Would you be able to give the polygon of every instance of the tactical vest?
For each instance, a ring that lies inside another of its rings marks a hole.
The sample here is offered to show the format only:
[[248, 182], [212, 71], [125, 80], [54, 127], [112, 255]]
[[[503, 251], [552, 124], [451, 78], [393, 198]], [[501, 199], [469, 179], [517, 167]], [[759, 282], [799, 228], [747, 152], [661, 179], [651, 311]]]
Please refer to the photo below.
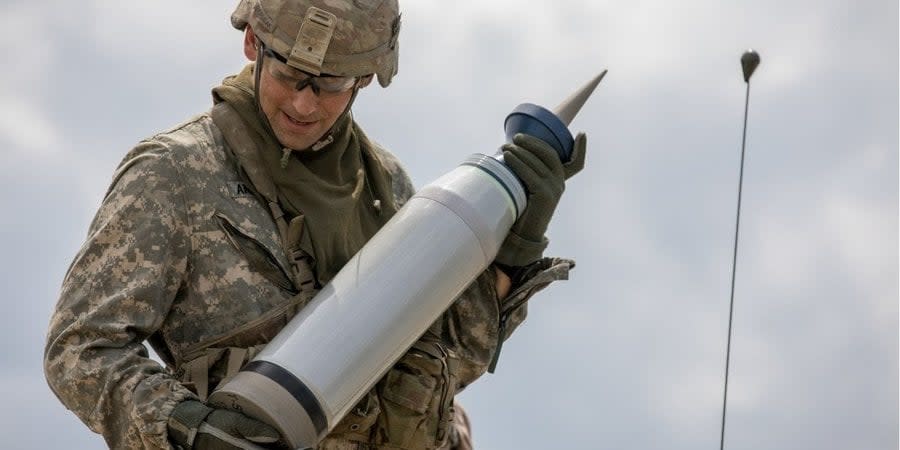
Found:
[[[444, 446], [453, 431], [454, 412], [453, 401], [457, 386], [458, 357], [437, 339], [423, 338], [414, 345], [392, 368], [376, 386], [362, 398], [317, 447], [328, 450], [369, 448], [376, 449], [434, 449]], [[277, 334], [299, 310], [307, 304], [319, 290], [311, 264], [312, 257], [299, 247], [304, 217], [300, 215], [288, 221], [277, 199], [277, 190], [258, 157], [255, 144], [242, 132], [244, 125], [236, 112], [224, 102], [212, 107], [211, 117], [222, 133], [242, 176], [260, 201], [268, 207], [280, 235], [282, 247], [291, 265], [291, 283], [298, 292], [289, 302], [236, 329], [231, 333], [186, 353], [181, 361], [173, 361], [180, 381], [205, 401], [211, 391], [223, 381], [237, 373], [241, 367], [257, 355], [265, 344], [246, 347], [234, 344], [247, 340], [244, 336], [262, 337], [267, 342]], [[225, 222], [223, 226], [226, 236], [245, 256], [249, 264], [264, 274], [272, 268], [255, 246]]]

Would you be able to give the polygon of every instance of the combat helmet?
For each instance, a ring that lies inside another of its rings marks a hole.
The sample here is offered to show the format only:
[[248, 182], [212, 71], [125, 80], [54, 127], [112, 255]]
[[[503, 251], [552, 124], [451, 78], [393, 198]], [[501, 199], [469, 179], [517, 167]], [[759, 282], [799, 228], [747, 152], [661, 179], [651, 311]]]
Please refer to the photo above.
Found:
[[323, 74], [355, 77], [376, 74], [380, 85], [387, 88], [398, 69], [398, 40], [400, 25], [400, 14], [397, 0], [241, 0], [231, 17], [232, 26], [242, 31], [249, 24], [264, 45], [285, 58], [290, 66], [315, 75]]

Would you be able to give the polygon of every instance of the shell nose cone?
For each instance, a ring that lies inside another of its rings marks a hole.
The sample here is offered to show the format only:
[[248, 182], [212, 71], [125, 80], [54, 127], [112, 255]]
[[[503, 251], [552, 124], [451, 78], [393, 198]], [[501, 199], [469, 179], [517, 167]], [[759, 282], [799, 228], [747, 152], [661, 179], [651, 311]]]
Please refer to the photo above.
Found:
[[569, 125], [606, 74], [608, 70], [604, 70], [562, 102], [552, 112], [567, 126]]
[[749, 82], [750, 78], [758, 66], [760, 62], [760, 56], [756, 51], [752, 49], [748, 49], [741, 57], [741, 63], [745, 82]]

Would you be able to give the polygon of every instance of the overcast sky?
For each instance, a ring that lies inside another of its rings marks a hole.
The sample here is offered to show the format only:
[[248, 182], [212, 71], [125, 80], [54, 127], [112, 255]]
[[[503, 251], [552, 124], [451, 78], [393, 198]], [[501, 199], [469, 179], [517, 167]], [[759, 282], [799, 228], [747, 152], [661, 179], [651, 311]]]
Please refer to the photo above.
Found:
[[[555, 284], [532, 300], [529, 319], [504, 347], [497, 374], [484, 377], [460, 396], [473, 421], [476, 448], [497, 450], [518, 448], [713, 449], [719, 445], [732, 252], [745, 88], [738, 59], [749, 46], [759, 51], [763, 61], [752, 80], [735, 306], [726, 449], [898, 449], [898, 2], [894, 0], [615, 1], [408, 0], [402, 2], [401, 69], [390, 89], [366, 88], [355, 106], [356, 117], [370, 135], [402, 158], [419, 188], [476, 152], [491, 153], [501, 144], [503, 118], [521, 101], [553, 106], [604, 67], [610, 72], [570, 128], [588, 133], [587, 168], [570, 182], [549, 232], [549, 253], [578, 260], [570, 281]], [[3, 449], [101, 448], [105, 445], [56, 400], [43, 379], [41, 360], [47, 324], [66, 268], [80, 246], [117, 163], [135, 143], [209, 108], [211, 87], [244, 65], [240, 35], [227, 22], [235, 1], [2, 1], [0, 44], [7, 69], [0, 71], [0, 249], [0, 271], [7, 305], [0, 329], [0, 438]]]

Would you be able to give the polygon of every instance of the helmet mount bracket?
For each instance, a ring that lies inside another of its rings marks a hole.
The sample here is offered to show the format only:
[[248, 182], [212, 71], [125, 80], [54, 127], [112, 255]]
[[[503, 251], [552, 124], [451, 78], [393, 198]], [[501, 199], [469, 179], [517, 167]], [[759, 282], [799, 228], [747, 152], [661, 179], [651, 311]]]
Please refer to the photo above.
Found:
[[337, 21], [337, 17], [333, 13], [314, 7], [309, 7], [301, 25], [288, 59], [288, 64], [299, 69], [315, 75], [320, 75], [323, 62], [334, 32]]

